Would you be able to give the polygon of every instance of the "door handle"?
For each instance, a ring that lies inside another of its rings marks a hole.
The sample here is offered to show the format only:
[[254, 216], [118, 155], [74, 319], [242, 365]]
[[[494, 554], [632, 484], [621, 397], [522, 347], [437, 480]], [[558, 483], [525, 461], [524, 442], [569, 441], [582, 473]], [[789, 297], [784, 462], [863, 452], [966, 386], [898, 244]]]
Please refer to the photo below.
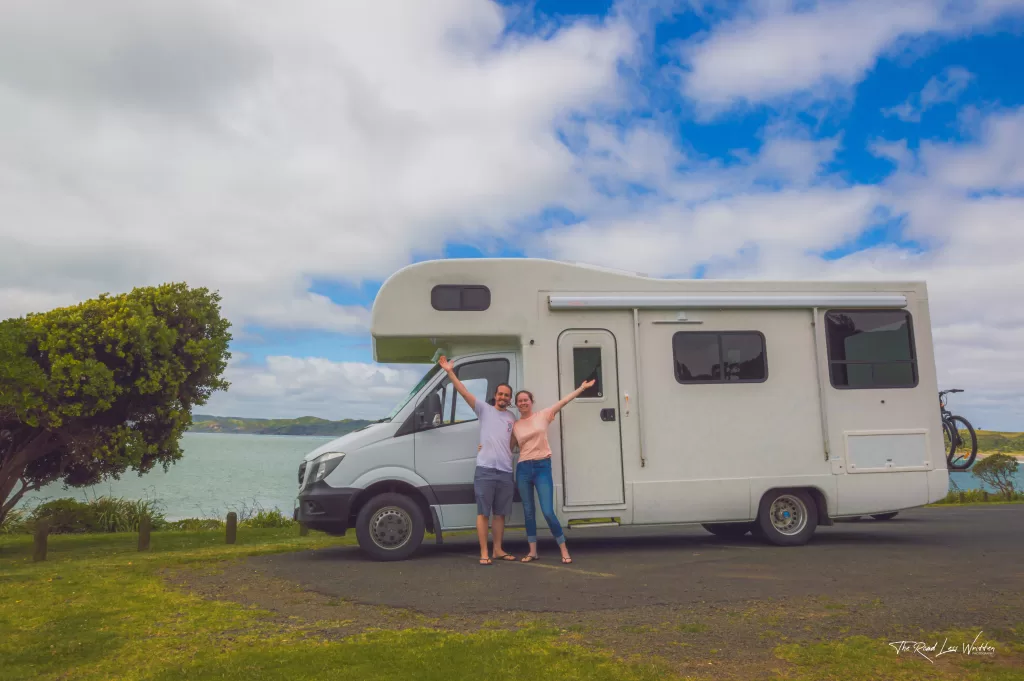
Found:
[[602, 421], [614, 421], [616, 420], [614, 408], [609, 408], [605, 409], [600, 409], [600, 417]]

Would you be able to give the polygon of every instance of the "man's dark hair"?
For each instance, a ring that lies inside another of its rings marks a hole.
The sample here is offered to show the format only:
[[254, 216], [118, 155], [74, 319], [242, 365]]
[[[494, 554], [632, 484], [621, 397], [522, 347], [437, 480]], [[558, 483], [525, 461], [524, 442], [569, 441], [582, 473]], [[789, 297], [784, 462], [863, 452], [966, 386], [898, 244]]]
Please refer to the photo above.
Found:
[[500, 383], [496, 386], [495, 390], [495, 394], [496, 396], [498, 390], [503, 386], [508, 388], [511, 397], [513, 390], [510, 384], [506, 383]]

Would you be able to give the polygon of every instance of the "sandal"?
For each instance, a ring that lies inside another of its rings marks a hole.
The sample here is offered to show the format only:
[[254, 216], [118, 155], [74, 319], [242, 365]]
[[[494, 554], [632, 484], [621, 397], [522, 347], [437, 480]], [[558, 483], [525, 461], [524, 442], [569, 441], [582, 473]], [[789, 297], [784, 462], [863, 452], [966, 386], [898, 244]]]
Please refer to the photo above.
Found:
[[507, 561], [515, 561], [518, 559], [514, 555], [506, 553], [499, 556], [495, 554], [495, 558]]
[[564, 564], [570, 564], [573, 562], [571, 557], [562, 557], [561, 562]]
[[479, 565], [482, 566], [490, 566], [493, 564], [491, 559], [489, 558], [485, 559], [480, 557], [479, 561]]
[[539, 556], [535, 555], [526, 555], [520, 562], [527, 563], [540, 560]]

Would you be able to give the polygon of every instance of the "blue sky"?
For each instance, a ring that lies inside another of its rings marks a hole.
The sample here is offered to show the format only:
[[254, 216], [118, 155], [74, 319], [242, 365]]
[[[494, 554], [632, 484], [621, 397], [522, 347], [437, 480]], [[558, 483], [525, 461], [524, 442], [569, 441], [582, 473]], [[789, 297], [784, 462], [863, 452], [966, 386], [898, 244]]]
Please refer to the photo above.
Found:
[[[735, 164], [738, 150], [756, 155], [764, 143], [764, 128], [774, 122], [795, 120], [805, 124], [810, 139], [841, 138], [841, 143], [827, 170], [851, 184], [877, 184], [897, 171], [896, 163], [872, 154], [870, 146], [879, 139], [903, 139], [914, 150], [924, 140], [962, 141], [971, 138], [959, 121], [964, 109], [1016, 108], [1024, 104], [1024, 78], [1008, 65], [1024, 62], [1024, 48], [1018, 21], [950, 41], [937, 40], [880, 58], [848, 95], [804, 111], [783, 111], [772, 105], [749, 106], [712, 121], [694, 121], [691, 103], [680, 93], [677, 81], [661, 69], [679, 67], [673, 47], [713, 28], [717, 23], [685, 11], [656, 23], [640, 72], [625, 68], [630, 86], [642, 91], [651, 101], [617, 117], [619, 130], [640, 119], [660, 117], [676, 143], [702, 158]], [[268, 354], [311, 355], [338, 361], [371, 362], [370, 344], [365, 337], [340, 337], [334, 334], [253, 329], [259, 341], [235, 343], [235, 348], [259, 362]], [[929, 81], [953, 66], [967, 70], [972, 77], [950, 101], [937, 102], [926, 110], [919, 121], [906, 121], [886, 112], [921, 92]], [[532, 21], [545, 20], [563, 25], [584, 19], [605, 20], [615, 7], [613, 2], [568, 2], [548, 0], [528, 4], [504, 2], [507, 7], [527, 12]], [[887, 243], [924, 252], [928, 247], [903, 237], [900, 218], [892, 218], [866, 228], [860, 234], [820, 253], [828, 261]], [[371, 306], [382, 279], [368, 279], [359, 283], [315, 281], [309, 289], [341, 305]], [[443, 258], [522, 257], [524, 252], [513, 244], [498, 244], [486, 251], [473, 244], [454, 241], [444, 244]], [[698, 265], [676, 276], [701, 276], [706, 267]], [[508, 31], [529, 34], [529, 30], [513, 24]], [[413, 262], [438, 257], [434, 253], [409, 259]], [[551, 222], [540, 217], [541, 229]], [[580, 221], [584, 217], [568, 215], [571, 221]], [[556, 218], [566, 220], [564, 211]]]
[[14, 218], [0, 223], [0, 317], [22, 314], [140, 285], [182, 280], [219, 290], [235, 333], [229, 392], [216, 395], [205, 410], [233, 415], [353, 417], [381, 414], [416, 380], [419, 368], [373, 365], [367, 327], [370, 307], [381, 282], [405, 264], [435, 257], [542, 257], [589, 262], [667, 277], [924, 279], [928, 286], [940, 384], [966, 388], [960, 404], [985, 427], [1024, 430], [1024, 312], [1014, 292], [1024, 285], [1024, 82], [1024, 0], [827, 0], [625, 0], [594, 2], [455, 0], [352, 4], [313, 0], [298, 14], [285, 2], [167, 3], [144, 7], [126, 0], [98, 0], [87, 7], [45, 0], [15, 6], [0, 29], [0, 213]]

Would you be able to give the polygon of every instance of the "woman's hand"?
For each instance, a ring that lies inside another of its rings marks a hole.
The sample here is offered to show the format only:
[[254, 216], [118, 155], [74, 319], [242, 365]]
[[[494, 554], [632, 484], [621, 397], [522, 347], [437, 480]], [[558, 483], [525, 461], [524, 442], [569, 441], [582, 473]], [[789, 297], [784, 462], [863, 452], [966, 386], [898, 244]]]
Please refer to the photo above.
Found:
[[579, 386], [578, 392], [582, 392], [586, 390], [595, 385], [596, 381], [595, 379], [590, 379], [592, 380], [585, 381]]

